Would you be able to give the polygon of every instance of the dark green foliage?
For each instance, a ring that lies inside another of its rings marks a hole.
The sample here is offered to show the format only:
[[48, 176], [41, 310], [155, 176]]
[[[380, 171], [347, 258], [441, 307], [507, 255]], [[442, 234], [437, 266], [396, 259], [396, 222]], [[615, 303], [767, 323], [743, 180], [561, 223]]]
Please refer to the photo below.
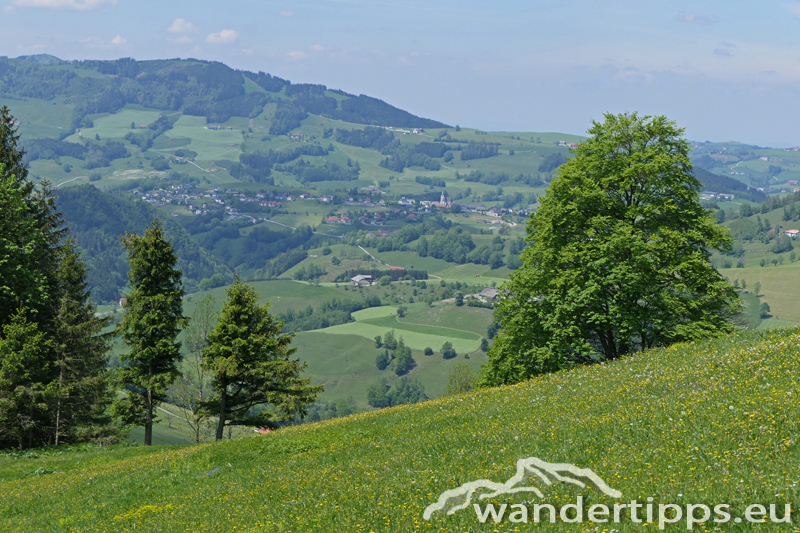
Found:
[[[304, 246], [314, 236], [312, 231], [307, 225], [290, 231], [261, 226], [255, 228], [244, 236], [239, 233], [239, 228], [248, 224], [243, 221], [231, 221], [223, 223], [218, 223], [208, 232], [194, 235], [194, 240], [203, 248], [212, 252], [215, 256], [229, 265], [233, 269], [248, 270], [260, 268], [264, 263], [284, 253], [295, 254], [291, 257], [284, 256], [284, 259], [292, 259], [307, 252], [297, 249]], [[292, 261], [279, 261], [273, 265], [267, 264], [267, 272], [255, 275], [260, 278], [264, 274], [268, 277], [275, 277], [286, 270], [278, 270]]]
[[786, 235], [780, 235], [776, 236], [773, 244], [770, 249], [773, 253], [778, 254], [789, 251], [793, 250], [792, 238]]
[[296, 175], [301, 182], [306, 183], [311, 183], [323, 181], [350, 181], [358, 179], [359, 172], [358, 168], [354, 168], [342, 167], [336, 163], [326, 162], [321, 166], [315, 166], [301, 158], [296, 164], [277, 167], [274, 169], [281, 170]]
[[307, 269], [305, 266], [301, 266], [298, 270], [296, 270], [294, 275], [294, 279], [300, 281], [309, 281], [320, 277], [326, 274], [324, 267], [316, 264], [310, 264]]
[[368, 404], [376, 408], [381, 408], [410, 403], [416, 403], [428, 399], [424, 391], [424, 387], [416, 378], [402, 377], [395, 383], [394, 387], [391, 391], [386, 378], [382, 378], [378, 383], [368, 387], [367, 398]]
[[128, 277], [131, 288], [124, 306], [126, 312], [117, 330], [129, 352], [119, 357], [124, 366], [118, 369], [116, 376], [119, 384], [126, 388], [126, 397], [115, 402], [113, 412], [127, 424], [141, 425], [145, 427], [144, 445], [152, 445], [152, 424], [157, 421], [154, 410], [170, 385], [179, 374], [178, 365], [181, 358], [180, 349], [181, 343], [176, 340], [181, 328], [186, 320], [182, 313], [182, 300], [184, 293], [181, 283], [181, 272], [177, 268], [177, 257], [157, 217], [145, 230], [142, 236], [127, 231], [122, 241], [128, 253], [129, 272]]
[[415, 179], [416, 182], [425, 185], [445, 188], [447, 184], [443, 179], [439, 178], [435, 178], [420, 176], [416, 176]]
[[543, 161], [540, 164], [538, 170], [541, 172], [552, 172], [568, 161], [568, 159], [561, 153], [551, 153], [544, 157]]
[[28, 319], [24, 310], [20, 309], [3, 325], [0, 337], [0, 436], [0, 441], [12, 441], [21, 449], [34, 446], [34, 436], [38, 437], [41, 422], [47, 418], [48, 400], [49, 393], [47, 384], [51, 368], [49, 357], [52, 342], [36, 324]]
[[488, 340], [486, 338], [483, 338], [481, 339], [480, 350], [487, 353], [489, 346]]
[[37, 189], [27, 178], [27, 170], [22, 163], [22, 153], [17, 147], [18, 138], [9, 110], [3, 106], [0, 116], [0, 446], [11, 444], [21, 447], [54, 443], [90, 440], [107, 442], [111, 433], [105, 413], [110, 394], [106, 380], [106, 358], [107, 342], [98, 336], [106, 320], [97, 317], [86, 287], [85, 268], [65, 230], [61, 228], [62, 218], [46, 183]]
[[[312, 422], [346, 416], [356, 413], [357, 409], [355, 402], [352, 397], [345, 399], [341, 399], [336, 402], [316, 402], [309, 407], [306, 415], [302, 420], [305, 422]], [[295, 420], [298, 422], [302, 419], [296, 418]]]
[[387, 349], [383, 352], [379, 353], [376, 357], [376, 365], [379, 370], [383, 370], [386, 369], [391, 361], [391, 358]]
[[398, 342], [397, 350], [395, 350], [394, 357], [394, 371], [399, 376], [403, 375], [409, 372], [416, 364], [412, 356], [411, 349], [405, 345], [402, 336]]
[[468, 364], [464, 363], [458, 363], [452, 369], [448, 377], [448, 381], [443, 396], [449, 396], [457, 394], [463, 394], [471, 391], [475, 388], [478, 381], [479, 375], [470, 368]]
[[763, 192], [754, 187], [750, 187], [736, 179], [726, 176], [718, 175], [707, 171], [703, 167], [699, 168], [695, 166], [692, 171], [693, 175], [701, 182], [704, 190], [712, 191], [720, 193], [734, 194], [737, 199], [743, 199], [755, 202], [762, 202], [767, 199], [767, 195]]
[[86, 275], [86, 266], [80, 259], [72, 239], [68, 239], [59, 251], [59, 262], [57, 274], [59, 293], [55, 335], [53, 345], [55, 356], [50, 415], [55, 445], [65, 442], [93, 441], [107, 443], [114, 440], [116, 431], [107, 412], [113, 396], [106, 370], [110, 338], [101, 334], [102, 328], [110, 323], [110, 318], [100, 318], [90, 297]]
[[[225, 425], [266, 425], [304, 415], [306, 407], [314, 402], [322, 390], [322, 386], [310, 386], [311, 378], [299, 378], [306, 365], [298, 359], [290, 359], [297, 349], [290, 348], [293, 335], [281, 335], [283, 323], [269, 314], [269, 304], [258, 305], [258, 294], [238, 278], [227, 290], [227, 298], [219, 315], [219, 321], [208, 336], [208, 347], [204, 355], [204, 367], [212, 373], [214, 396], [202, 406], [218, 416], [216, 439], [221, 440]], [[252, 410], [257, 406], [265, 407], [257, 413]]]
[[[61, 188], [57, 191], [59, 206], [70, 224], [71, 233], [80, 249], [84, 252], [83, 258], [87, 265], [87, 278], [96, 301], [116, 301], [121, 296], [120, 292], [126, 285], [128, 266], [124, 258], [123, 248], [119, 240], [127, 230], [141, 232], [158, 213], [157, 209], [145, 202], [135, 202], [103, 192], [90, 185]], [[179, 258], [178, 267], [183, 272], [185, 285], [189, 291], [194, 291], [201, 280], [220, 273], [229, 281], [233, 276], [231, 270], [195, 243], [181, 226], [173, 220], [167, 219], [164, 223], [164, 231], [172, 241]]]
[[512, 179], [508, 173], [502, 172], [496, 172], [492, 171], [487, 173], [480, 171], [473, 171], [468, 174], [461, 176], [467, 182], [477, 182], [489, 185], [498, 185]]
[[432, 356], [434, 353], [432, 349], [433, 348], [427, 347], [424, 350], [424, 355], [428, 356]]
[[767, 302], [763, 302], [760, 306], [760, 316], [762, 319], [766, 319], [771, 317], [771, 310], [769, 305]]
[[459, 225], [449, 230], [439, 230], [427, 238], [427, 255], [450, 262], [453, 262], [461, 264], [467, 261], [467, 254], [476, 247], [470, 234], [462, 229]]
[[470, 141], [469, 145], [461, 149], [461, 160], [469, 160], [494, 157], [498, 155], [498, 149], [496, 145], [487, 143], [484, 141], [478, 142]]
[[334, 298], [321, 304], [315, 309], [309, 305], [304, 309], [291, 309], [281, 314], [277, 315], [277, 319], [284, 323], [284, 332], [306, 331], [324, 328], [353, 321], [351, 313], [365, 308], [381, 306], [381, 301], [376, 295], [360, 301], [354, 300]]
[[442, 354], [444, 359], [448, 359], [455, 358], [457, 354], [451, 342], [448, 341], [444, 343], [441, 349]]
[[352, 130], [337, 129], [334, 137], [336, 141], [345, 144], [381, 151], [389, 145], [395, 140], [393, 133], [383, 128], [373, 127], [367, 127], [363, 129], [350, 129]]
[[243, 75], [255, 83], [260, 87], [266, 91], [273, 92], [280, 92], [284, 86], [290, 85], [289, 81], [261, 72], [255, 73], [244, 71]]
[[699, 202], [700, 183], [691, 173], [688, 142], [681, 138], [683, 131], [664, 117], [641, 117], [634, 115], [605, 115], [604, 123], [593, 123], [590, 138], [579, 145], [573, 158], [563, 165], [527, 226], [529, 247], [522, 252], [524, 267], [512, 273], [506, 296], [498, 300], [496, 318], [503, 327], [489, 351], [490, 360], [482, 377], [484, 385], [496, 385], [518, 381], [540, 373], [551, 372], [579, 362], [616, 358], [642, 349], [733, 332], [732, 317], [742, 309], [737, 294], [708, 261], [712, 250], [729, 251], [731, 239]]
[[300, 126], [300, 122], [305, 119], [308, 115], [305, 109], [295, 104], [293, 101], [281, 99], [278, 103], [276, 111], [269, 132], [272, 135], [283, 135], [287, 134], [292, 130]]
[[264, 269], [257, 270], [254, 277], [258, 278], [262, 277], [261, 274], [269, 278], [276, 277], [301, 262], [308, 257], [308, 253], [304, 250], [295, 248], [279, 254], [273, 259], [268, 262]]
[[70, 157], [78, 159], [84, 159], [87, 152], [86, 146], [81, 144], [68, 142], [54, 139], [42, 138], [44, 139], [33, 139], [25, 141], [24, 146], [26, 161], [32, 161], [42, 159], [48, 159], [58, 161], [60, 157]]
[[483, 302], [475, 298], [471, 298], [465, 301], [468, 307], [477, 307], [491, 309], [495, 308], [491, 302]]

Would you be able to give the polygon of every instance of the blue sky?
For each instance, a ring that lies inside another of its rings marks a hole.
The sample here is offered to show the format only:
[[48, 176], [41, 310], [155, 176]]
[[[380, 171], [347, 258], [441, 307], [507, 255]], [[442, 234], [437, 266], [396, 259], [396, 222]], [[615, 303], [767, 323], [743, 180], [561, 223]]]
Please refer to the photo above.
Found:
[[133, 57], [139, 59], [190, 57], [221, 61], [236, 68], [265, 71], [297, 82], [312, 82], [380, 98], [415, 114], [454, 124], [492, 130], [582, 133], [605, 112], [639, 111], [644, 114], [664, 114], [679, 123], [691, 140], [737, 141], [774, 146], [800, 145], [800, 90], [800, 2], [617, 0], [528, 1], [302, 0], [279, 2], [260, 0], [0, 0], [4, 32], [0, 33], [0, 55], [47, 53], [66, 59]]

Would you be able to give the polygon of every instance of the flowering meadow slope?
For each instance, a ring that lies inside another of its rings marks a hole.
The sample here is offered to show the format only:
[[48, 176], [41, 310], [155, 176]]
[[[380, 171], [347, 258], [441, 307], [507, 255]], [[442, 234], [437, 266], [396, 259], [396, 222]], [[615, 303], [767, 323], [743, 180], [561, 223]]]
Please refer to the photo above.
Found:
[[[537, 527], [531, 524], [480, 522], [471, 507], [448, 516], [438, 511], [426, 522], [422, 512], [446, 490], [480, 478], [503, 482], [514, 475], [516, 460], [529, 457], [591, 469], [627, 501], [652, 499], [656, 503], [727, 503], [735, 516], [751, 503], [776, 504], [800, 502], [800, 401], [800, 329], [742, 333], [712, 341], [653, 350], [609, 364], [581, 368], [542, 377], [522, 384], [302, 426], [235, 441], [184, 447], [91, 449], [0, 455], [0, 531], [329, 531], [521, 531]], [[593, 488], [556, 483], [548, 487], [540, 484], [546, 502], [556, 505], [573, 502], [578, 494], [590, 503], [613, 504], [616, 500]], [[625, 522], [618, 524], [545, 524], [552, 531], [640, 531], [643, 525]], [[796, 531], [798, 526], [741, 524], [707, 524], [701, 531]], [[494, 498], [496, 504], [541, 501], [529, 493]], [[685, 530], [684, 523], [666, 529]]]

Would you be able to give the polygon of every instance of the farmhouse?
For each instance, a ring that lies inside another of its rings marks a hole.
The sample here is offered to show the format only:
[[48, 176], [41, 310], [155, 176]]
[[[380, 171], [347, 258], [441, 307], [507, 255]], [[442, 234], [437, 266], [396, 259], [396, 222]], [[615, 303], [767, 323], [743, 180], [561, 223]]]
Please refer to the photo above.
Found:
[[478, 294], [482, 299], [489, 300], [496, 300], [498, 292], [496, 288], [486, 288]]
[[372, 275], [358, 275], [351, 278], [352, 283], [357, 286], [370, 285], [372, 281]]
[[784, 232], [785, 235], [789, 236], [794, 238], [800, 236], [800, 230], [794, 229], [789, 229]]

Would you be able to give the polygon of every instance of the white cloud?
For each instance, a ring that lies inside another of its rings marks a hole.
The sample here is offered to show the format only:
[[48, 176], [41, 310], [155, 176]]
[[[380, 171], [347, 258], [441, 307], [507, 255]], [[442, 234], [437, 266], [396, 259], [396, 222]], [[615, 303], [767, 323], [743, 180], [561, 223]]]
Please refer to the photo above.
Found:
[[711, 15], [699, 15], [692, 13], [687, 14], [682, 11], [677, 15], [677, 20], [683, 22], [694, 22], [700, 24], [712, 24], [718, 22], [719, 18], [715, 16]]
[[280, 15], [286, 17], [291, 17], [293, 16], [293, 12], [284, 10], [279, 12]]
[[234, 42], [238, 37], [238, 31], [225, 29], [217, 33], [213, 33], [208, 35], [205, 41], [212, 44], [229, 44]]
[[292, 51], [287, 54], [291, 59], [296, 60], [301, 60], [305, 58], [306, 58], [306, 53], [302, 51]]
[[116, 37], [111, 40], [111, 43], [118, 46], [122, 45], [127, 44], [127, 40], [120, 35], [118, 34]]
[[167, 32], [179, 34], [188, 33], [196, 30], [195, 25], [183, 18], [176, 18], [168, 29]]
[[731, 57], [731, 54], [729, 50], [724, 48], [717, 48], [713, 50], [713, 54], [725, 57]]
[[185, 45], [193, 43], [192, 39], [187, 36], [182, 36], [177, 38], [172, 39], [168, 39], [169, 42], [176, 45]]
[[309, 47], [312, 50], [317, 52], [321, 52], [325, 50], [323, 46], [321, 45], [317, 44]]
[[10, 5], [5, 5], [2, 10], [3, 14], [9, 15], [13, 15], [14, 14], [16, 10], [15, 10], [14, 6]]
[[117, 0], [13, 0], [14, 5], [22, 7], [34, 7], [56, 9], [89, 10], [97, 9], [107, 5], [115, 5]]

